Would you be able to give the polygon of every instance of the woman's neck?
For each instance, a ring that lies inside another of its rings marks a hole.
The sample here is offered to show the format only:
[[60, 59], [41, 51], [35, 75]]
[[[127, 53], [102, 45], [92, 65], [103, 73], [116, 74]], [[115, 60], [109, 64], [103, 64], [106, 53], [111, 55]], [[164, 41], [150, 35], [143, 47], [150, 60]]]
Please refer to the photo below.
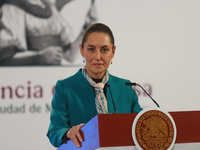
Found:
[[96, 79], [92, 78], [92, 80], [96, 82], [97, 83], [98, 83], [102, 82], [102, 78], [100, 79]]
[[91, 71], [87, 69], [86, 70], [87, 72], [91, 78], [96, 79], [102, 79], [104, 77], [105, 73], [106, 72], [102, 73], [94, 73]]

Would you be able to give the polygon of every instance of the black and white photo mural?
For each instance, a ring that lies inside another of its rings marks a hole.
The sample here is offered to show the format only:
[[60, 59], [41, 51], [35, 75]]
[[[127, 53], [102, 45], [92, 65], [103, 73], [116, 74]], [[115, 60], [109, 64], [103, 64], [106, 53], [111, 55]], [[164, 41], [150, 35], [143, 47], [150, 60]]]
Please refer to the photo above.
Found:
[[[61, 65], [66, 64], [63, 62], [69, 62], [73, 63], [76, 59], [79, 51], [79, 44], [81, 41], [82, 36], [86, 28], [93, 23], [97, 21], [94, 1], [91, 1], [91, 5], [89, 6], [88, 10], [85, 14], [85, 19], [82, 23], [82, 26], [79, 30], [79, 34], [73, 40], [72, 38], [73, 30], [70, 24], [65, 17], [66, 16], [61, 14], [62, 8], [69, 4], [74, 2], [71, 0], [5, 0], [1, 2], [0, 36], [0, 66], [15, 66], [38, 65]], [[80, 19], [73, 14], [69, 15], [74, 16], [74, 20]], [[79, 9], [78, 9], [76, 13], [85, 13]]]

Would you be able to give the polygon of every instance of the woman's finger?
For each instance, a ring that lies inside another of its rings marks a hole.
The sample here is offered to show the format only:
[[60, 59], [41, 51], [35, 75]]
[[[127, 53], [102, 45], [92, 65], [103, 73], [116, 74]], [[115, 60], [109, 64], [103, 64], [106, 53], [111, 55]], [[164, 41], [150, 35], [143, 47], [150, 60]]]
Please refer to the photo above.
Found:
[[74, 126], [68, 131], [67, 136], [69, 138], [70, 138], [76, 147], [80, 147], [81, 145], [82, 140], [83, 142], [83, 138], [80, 132], [80, 128], [86, 124], [80, 124], [76, 126]]
[[79, 141], [82, 142], [83, 140], [83, 138], [81, 134], [80, 128], [83, 126], [84, 126], [84, 124], [80, 124], [76, 126], [76, 132], [75, 130], [76, 134], [76, 135]]

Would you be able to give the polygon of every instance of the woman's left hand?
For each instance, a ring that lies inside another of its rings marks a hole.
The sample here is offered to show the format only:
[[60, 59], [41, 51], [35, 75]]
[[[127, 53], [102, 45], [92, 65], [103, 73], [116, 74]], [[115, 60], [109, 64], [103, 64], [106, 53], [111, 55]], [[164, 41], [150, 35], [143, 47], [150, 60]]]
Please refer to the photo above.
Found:
[[81, 130], [80, 129], [86, 124], [80, 124], [76, 126], [74, 126], [68, 131], [67, 136], [69, 138], [70, 138], [76, 147], [81, 147], [81, 142], [84, 141], [84, 136], [83, 138], [80, 132]]

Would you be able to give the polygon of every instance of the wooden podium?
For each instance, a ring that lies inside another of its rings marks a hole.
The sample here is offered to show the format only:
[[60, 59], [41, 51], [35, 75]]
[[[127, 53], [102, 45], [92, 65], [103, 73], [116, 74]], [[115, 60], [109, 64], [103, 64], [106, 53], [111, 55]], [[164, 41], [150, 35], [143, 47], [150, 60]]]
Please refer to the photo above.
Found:
[[[132, 133], [132, 127], [133, 121], [137, 114], [136, 113], [132, 113], [130, 114], [101, 114], [97, 115], [88, 122], [81, 130], [83, 131], [84, 137], [85, 140], [82, 142], [82, 146], [78, 148], [74, 146], [74, 145], [71, 140], [66, 143], [68, 144], [64, 144], [60, 146], [57, 150], [89, 150], [100, 149], [108, 147], [115, 149], [111, 147], [124, 147], [135, 146], [135, 143], [133, 142]], [[173, 118], [175, 122], [177, 130], [177, 137], [175, 142], [175, 146], [176, 144], [187, 143], [196, 143], [200, 144], [200, 111], [184, 111], [180, 112], [169, 112], [170, 114]], [[198, 150], [193, 148], [189, 150]]]

